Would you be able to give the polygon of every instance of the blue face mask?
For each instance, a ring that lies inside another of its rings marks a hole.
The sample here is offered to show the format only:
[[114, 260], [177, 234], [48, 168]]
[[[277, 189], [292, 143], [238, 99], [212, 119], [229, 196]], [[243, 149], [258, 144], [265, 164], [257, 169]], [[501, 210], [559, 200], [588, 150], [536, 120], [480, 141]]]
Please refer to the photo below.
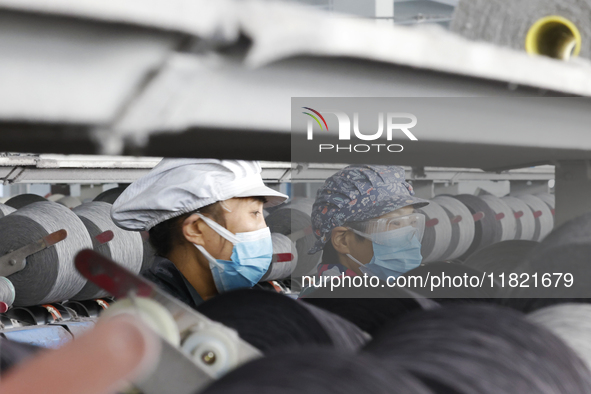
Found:
[[230, 261], [226, 260], [216, 259], [208, 253], [202, 245], [195, 245], [200, 252], [207, 258], [217, 290], [221, 293], [236, 289], [253, 287], [263, 276], [267, 271], [272, 261], [273, 249], [271, 235], [269, 228], [267, 227], [256, 231], [234, 234], [229, 231], [214, 221], [198, 213], [197, 213], [213, 230], [233, 244], [233, 250]]
[[376, 276], [385, 282], [389, 276], [397, 277], [419, 266], [422, 260], [421, 249], [421, 244], [419, 240], [419, 230], [412, 226], [408, 226], [399, 229], [373, 234], [365, 234], [353, 229], [354, 232], [366, 238], [371, 239], [373, 248], [374, 254], [370, 262], [364, 265], [348, 253], [347, 255], [350, 259], [360, 265], [360, 271], [370, 276]]

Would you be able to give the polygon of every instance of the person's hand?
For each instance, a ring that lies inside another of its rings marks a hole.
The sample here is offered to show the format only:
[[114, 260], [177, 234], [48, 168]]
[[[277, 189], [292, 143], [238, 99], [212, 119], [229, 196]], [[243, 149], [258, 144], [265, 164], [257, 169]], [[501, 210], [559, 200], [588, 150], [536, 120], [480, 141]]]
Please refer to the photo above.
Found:
[[127, 316], [118, 316], [107, 321], [98, 323], [95, 329], [57, 350], [44, 352], [38, 356], [12, 369], [0, 383], [0, 394], [29, 394], [33, 393], [56, 394], [99, 394], [112, 393], [124, 386], [126, 381], [150, 372], [155, 365], [160, 351], [160, 343], [156, 335]]

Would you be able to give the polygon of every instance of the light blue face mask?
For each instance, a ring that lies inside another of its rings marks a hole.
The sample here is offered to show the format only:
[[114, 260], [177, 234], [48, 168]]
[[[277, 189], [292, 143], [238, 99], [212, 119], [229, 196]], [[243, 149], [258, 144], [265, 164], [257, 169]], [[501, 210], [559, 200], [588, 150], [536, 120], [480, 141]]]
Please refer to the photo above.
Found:
[[217, 290], [221, 293], [236, 289], [253, 287], [263, 276], [267, 271], [272, 261], [273, 249], [271, 235], [269, 228], [267, 227], [256, 231], [234, 234], [229, 231], [214, 221], [198, 213], [197, 213], [208, 225], [211, 228], [221, 236], [233, 244], [233, 250], [230, 261], [226, 260], [216, 259], [200, 245], [195, 245], [200, 252], [207, 258]]
[[381, 280], [386, 281], [389, 276], [397, 277], [419, 266], [422, 260], [421, 249], [421, 244], [419, 238], [419, 230], [411, 226], [401, 228], [385, 232], [370, 234], [362, 233], [352, 228], [352, 231], [372, 241], [374, 255], [369, 263], [365, 265], [348, 253], [347, 255], [350, 259], [360, 265], [360, 271], [370, 276], [376, 276]]

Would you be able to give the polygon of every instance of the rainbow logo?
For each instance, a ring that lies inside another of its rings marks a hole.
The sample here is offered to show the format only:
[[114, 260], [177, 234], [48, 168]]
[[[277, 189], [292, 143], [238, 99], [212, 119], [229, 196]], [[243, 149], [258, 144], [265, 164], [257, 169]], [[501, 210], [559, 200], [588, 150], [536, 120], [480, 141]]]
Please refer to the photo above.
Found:
[[[301, 107], [308, 110], [319, 116], [322, 120], [325, 126], [327, 131], [328, 131], [328, 127], [326, 122], [323, 116], [317, 111], [311, 108], [307, 107]], [[319, 119], [315, 116], [312, 114], [308, 112], [301, 112], [313, 118], [319, 125], [321, 129], [322, 131], [323, 129], [322, 124], [321, 124]]]

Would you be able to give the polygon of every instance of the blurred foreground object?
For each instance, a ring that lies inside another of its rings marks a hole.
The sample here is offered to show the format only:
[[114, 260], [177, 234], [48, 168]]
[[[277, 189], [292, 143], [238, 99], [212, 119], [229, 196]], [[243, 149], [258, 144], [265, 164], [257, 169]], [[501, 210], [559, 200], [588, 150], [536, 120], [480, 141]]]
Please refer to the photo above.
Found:
[[132, 319], [120, 317], [98, 325], [94, 330], [74, 341], [55, 351], [46, 351], [22, 365], [15, 368], [1, 381], [0, 388], [1, 393], [20, 394], [38, 393], [51, 394], [97, 394], [110, 393], [124, 386], [126, 380], [136, 378], [153, 368], [160, 352], [159, 343], [155, 335]]

